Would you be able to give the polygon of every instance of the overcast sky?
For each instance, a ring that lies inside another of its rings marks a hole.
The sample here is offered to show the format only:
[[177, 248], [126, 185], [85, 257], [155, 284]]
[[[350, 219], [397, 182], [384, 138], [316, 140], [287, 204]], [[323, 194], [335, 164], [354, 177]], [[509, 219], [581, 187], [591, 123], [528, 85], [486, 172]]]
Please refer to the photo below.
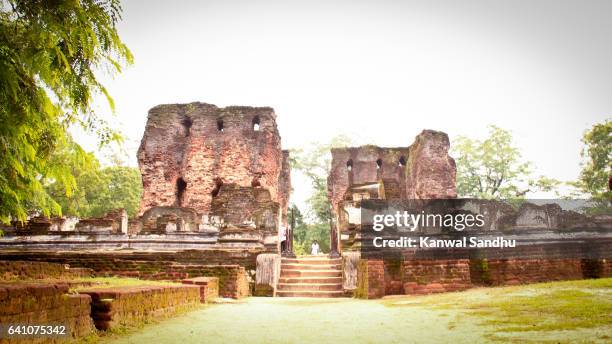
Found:
[[[158, 104], [200, 101], [222, 106], [233, 105], [270, 106], [275, 109], [284, 148], [296, 148], [313, 141], [326, 141], [340, 133], [355, 135], [359, 141], [384, 146], [408, 146], [423, 128], [446, 131], [451, 138], [461, 135], [480, 138], [487, 134], [487, 125], [492, 124], [512, 131], [525, 159], [535, 163], [537, 173], [563, 180], [575, 180], [579, 171], [581, 136], [587, 128], [612, 116], [612, 1], [513, 0], [503, 1], [380, 1], [142, 1], [123, 1], [124, 17], [119, 26], [120, 34], [135, 56], [135, 63], [120, 75], [105, 82], [116, 102], [116, 117], [111, 120], [119, 126], [127, 138], [132, 164], [136, 164], [135, 153], [143, 133], [148, 109]], [[304, 183], [294, 183], [298, 203], [309, 192]], [[93, 141], [80, 135], [79, 139], [93, 149]]]

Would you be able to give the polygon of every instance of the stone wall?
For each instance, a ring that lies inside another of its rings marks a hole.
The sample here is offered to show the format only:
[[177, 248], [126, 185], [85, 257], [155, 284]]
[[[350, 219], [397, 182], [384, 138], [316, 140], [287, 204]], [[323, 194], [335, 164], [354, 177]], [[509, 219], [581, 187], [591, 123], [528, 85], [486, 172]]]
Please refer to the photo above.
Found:
[[[91, 309], [91, 299], [89, 295], [68, 294], [69, 288], [67, 284], [14, 283], [6, 284], [0, 283], [0, 324], [59, 324], [66, 325], [71, 338], [78, 338], [93, 333], [94, 327], [90, 317]], [[51, 338], [39, 337], [34, 339], [28, 338], [29, 343], [49, 343], [57, 340], [57, 338]], [[15, 342], [24, 342], [17, 339]]]
[[385, 199], [435, 199], [456, 198], [455, 178], [456, 170], [455, 162], [448, 154], [450, 144], [447, 134], [431, 130], [424, 130], [415, 139], [414, 143], [408, 147], [386, 148], [374, 146], [368, 146], [332, 149], [332, 160], [330, 174], [328, 178], [328, 193], [333, 209], [337, 210], [339, 204], [344, 198], [350, 186], [372, 183], [384, 182], [385, 190]]
[[219, 296], [219, 279], [216, 277], [196, 277], [182, 280], [182, 284], [193, 285], [197, 285], [200, 289], [200, 303], [207, 303], [215, 301]]
[[426, 294], [442, 292], [448, 292], [464, 290], [471, 287], [470, 275], [469, 260], [465, 259], [459, 259], [457, 260], [412, 260], [404, 261], [402, 265], [403, 272], [402, 287], [402, 294]]
[[80, 290], [80, 293], [92, 298], [91, 315], [97, 329], [106, 330], [122, 326], [133, 326], [140, 325], [148, 321], [167, 317], [185, 311], [193, 309], [200, 303], [200, 287], [185, 284], [184, 286], [164, 286], [128, 287]]
[[605, 259], [594, 260], [582, 259], [502, 259], [495, 260], [465, 259], [429, 260], [409, 259], [405, 260], [361, 259], [358, 264], [356, 297], [365, 298], [379, 298], [386, 295], [409, 294], [426, 294], [464, 290], [476, 286], [496, 286], [535, 283], [541, 282], [611, 277], [612, 273], [610, 261]]
[[212, 251], [158, 252], [58, 252], [17, 251], [9, 252], [0, 250], [0, 259], [7, 260], [26, 260], [68, 264], [72, 267], [80, 267], [92, 269], [97, 276], [115, 276], [134, 277], [143, 279], [180, 281], [187, 278], [198, 277], [219, 277], [219, 293], [222, 297], [239, 298], [250, 295], [250, 283], [253, 279], [249, 272], [254, 273], [257, 252], [238, 251], [232, 252], [210, 250]]
[[66, 279], [84, 277], [88, 277], [93, 274], [93, 270], [86, 268], [72, 268], [68, 265], [56, 264], [44, 262], [22, 261], [0, 261], [0, 280], [8, 281], [13, 280], [48, 279]]
[[360, 216], [359, 210], [361, 200], [368, 199], [400, 200], [419, 199], [456, 199], [456, 168], [454, 160], [448, 155], [450, 143], [447, 134], [431, 130], [424, 130], [416, 138], [413, 144], [407, 147], [384, 148], [370, 145], [366, 146], [345, 148], [335, 148], [331, 150], [332, 158], [330, 173], [327, 180], [328, 196], [331, 203], [339, 240], [341, 251], [355, 250], [355, 224]]
[[212, 199], [219, 191], [220, 185], [233, 183], [245, 187], [254, 187], [259, 186], [269, 191], [273, 201], [285, 204], [288, 197], [287, 181], [288, 165], [283, 165], [284, 154], [281, 149], [280, 137], [276, 125], [276, 116], [270, 107], [242, 107], [236, 106], [221, 108], [205, 103], [159, 105], [149, 111], [148, 120], [138, 154], [138, 159], [143, 179], [144, 191], [141, 204], [141, 214], [153, 206], [176, 206], [192, 208], [201, 213], [210, 213]]
[[[585, 260], [577, 259], [556, 259], [552, 260], [534, 259], [506, 259], [502, 260], [471, 260], [471, 280], [473, 284], [480, 285], [515, 285], [551, 281], [574, 280], [588, 277], [589, 273], [586, 266], [582, 266]], [[593, 277], [605, 277], [600, 273], [596, 273]]]

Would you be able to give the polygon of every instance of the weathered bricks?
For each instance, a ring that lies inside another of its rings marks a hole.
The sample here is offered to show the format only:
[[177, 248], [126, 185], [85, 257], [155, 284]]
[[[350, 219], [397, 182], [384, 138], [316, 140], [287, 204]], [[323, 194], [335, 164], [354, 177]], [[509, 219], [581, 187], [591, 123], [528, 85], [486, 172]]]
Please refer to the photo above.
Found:
[[138, 153], [138, 159], [143, 181], [144, 191], [141, 203], [141, 214], [152, 207], [161, 206], [174, 206], [191, 208], [202, 214], [211, 214], [213, 199], [225, 185], [233, 184], [240, 187], [261, 188], [268, 191], [272, 202], [276, 202], [285, 216], [290, 190], [288, 153], [281, 150], [281, 143], [276, 124], [276, 115], [271, 107], [248, 107], [236, 106], [220, 108], [210, 104], [196, 102], [188, 104], [170, 104], [156, 106], [150, 110], [145, 131]]
[[92, 317], [97, 329], [102, 330], [108, 330], [120, 326], [132, 326], [141, 324], [147, 321], [166, 317], [195, 308], [200, 302], [200, 288], [192, 285], [169, 285], [168, 286], [124, 287], [84, 290], [79, 293], [90, 296], [92, 301]]
[[[68, 285], [64, 284], [37, 282], [0, 284], [0, 323], [5, 324], [59, 324], [67, 326], [72, 338], [78, 338], [93, 332], [93, 323], [90, 317], [91, 307], [91, 299], [89, 295], [78, 295], [68, 294]], [[37, 342], [51, 342], [54, 338], [33, 338]]]
[[200, 288], [200, 303], [208, 303], [213, 301], [219, 297], [219, 279], [216, 277], [197, 277], [195, 278], [186, 279], [182, 280], [182, 284], [195, 285]]

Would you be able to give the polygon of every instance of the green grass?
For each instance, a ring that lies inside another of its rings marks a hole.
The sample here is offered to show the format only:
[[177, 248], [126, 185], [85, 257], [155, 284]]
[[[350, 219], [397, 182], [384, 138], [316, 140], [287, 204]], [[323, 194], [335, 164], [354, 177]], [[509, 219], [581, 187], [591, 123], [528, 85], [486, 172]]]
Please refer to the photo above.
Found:
[[142, 280], [135, 278], [107, 277], [93, 277], [91, 278], [81, 278], [73, 280], [75, 282], [82, 283], [82, 285], [75, 286], [72, 290], [75, 291], [94, 288], [106, 288], [129, 287], [156, 286], [177, 285], [178, 283], [163, 281]]
[[[472, 289], [468, 291], [424, 296], [394, 296], [379, 300], [279, 298], [247, 298], [234, 303], [211, 305], [175, 318], [95, 339], [103, 343], [240, 343], [301, 343], [305, 342], [326, 343], [500, 343], [612, 343], [612, 279], [590, 280], [546, 283], [520, 286]], [[119, 283], [140, 283], [123, 281]]]
[[442, 310], [458, 310], [468, 316], [470, 320], [487, 329], [487, 338], [496, 341], [547, 342], [549, 337], [551, 342], [563, 342], [574, 334], [586, 337], [587, 342], [612, 340], [612, 278], [602, 279], [542, 283], [533, 285], [469, 290], [461, 293], [453, 293], [415, 298], [412, 303], [401, 300], [385, 300], [387, 306], [424, 306]]

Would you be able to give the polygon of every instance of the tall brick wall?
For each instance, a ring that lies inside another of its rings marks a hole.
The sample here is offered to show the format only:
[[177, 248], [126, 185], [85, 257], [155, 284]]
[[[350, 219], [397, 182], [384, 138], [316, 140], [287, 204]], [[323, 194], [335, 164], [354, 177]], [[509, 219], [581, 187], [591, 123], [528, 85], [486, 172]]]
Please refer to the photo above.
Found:
[[[245, 187], [260, 187], [269, 191], [272, 200], [286, 206], [289, 195], [288, 164], [282, 164], [286, 157], [281, 148], [280, 136], [276, 126], [276, 116], [270, 107], [240, 107], [236, 106], [221, 108], [205, 103], [183, 104], [160, 105], [150, 109], [145, 132], [138, 153], [138, 159], [143, 181], [144, 190], [141, 205], [141, 214], [152, 207], [159, 206], [178, 206], [192, 208], [203, 214], [208, 214], [211, 209], [212, 198], [222, 184], [234, 184]], [[254, 123], [258, 123], [258, 130], [254, 129]]]
[[386, 148], [374, 146], [368, 146], [332, 149], [332, 160], [330, 174], [328, 178], [328, 194], [334, 211], [338, 211], [338, 206], [343, 199], [350, 186], [383, 181], [386, 188], [393, 189], [388, 199], [440, 199], [453, 198], [457, 196], [455, 183], [456, 169], [455, 162], [448, 154], [450, 144], [447, 134], [431, 130], [423, 130], [415, 139], [414, 143], [409, 147]]
[[333, 209], [337, 209], [338, 204], [342, 201], [348, 189], [351, 185], [357, 185], [371, 183], [383, 180], [392, 180], [398, 185], [401, 195], [405, 196], [406, 185], [405, 178], [406, 166], [400, 165], [400, 160], [404, 161], [408, 160], [410, 147], [398, 148], [383, 148], [375, 146], [363, 146], [361, 147], [339, 148], [332, 149], [332, 161], [330, 173], [328, 180], [328, 192], [332, 205]]

